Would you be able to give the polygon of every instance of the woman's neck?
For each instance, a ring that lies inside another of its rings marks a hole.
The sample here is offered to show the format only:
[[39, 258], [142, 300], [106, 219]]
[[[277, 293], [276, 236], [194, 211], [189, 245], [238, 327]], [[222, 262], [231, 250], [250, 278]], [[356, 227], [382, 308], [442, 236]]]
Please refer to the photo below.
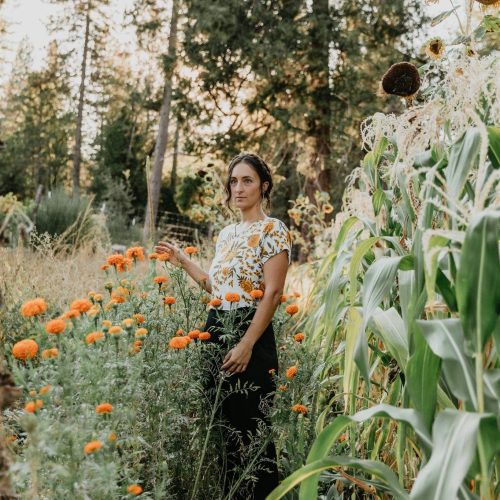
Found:
[[240, 211], [241, 218], [240, 223], [243, 224], [248, 224], [261, 220], [265, 219], [267, 216], [259, 207], [258, 209], [250, 211]]

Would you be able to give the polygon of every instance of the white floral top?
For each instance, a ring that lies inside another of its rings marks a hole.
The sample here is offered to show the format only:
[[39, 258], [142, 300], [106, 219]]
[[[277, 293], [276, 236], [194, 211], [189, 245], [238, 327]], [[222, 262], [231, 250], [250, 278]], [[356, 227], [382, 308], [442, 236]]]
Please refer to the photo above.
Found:
[[292, 242], [290, 232], [285, 224], [277, 218], [266, 217], [264, 220], [256, 221], [243, 230], [236, 233], [236, 224], [231, 224], [222, 229], [217, 239], [215, 256], [209, 270], [209, 278], [212, 289], [212, 297], [222, 300], [221, 309], [227, 310], [231, 308], [231, 303], [225, 300], [226, 293], [230, 292], [239, 294], [241, 300], [234, 304], [232, 308], [254, 306], [255, 302], [249, 294], [254, 289], [264, 290], [263, 264], [271, 257], [285, 250], [288, 252], [288, 260], [290, 265]]

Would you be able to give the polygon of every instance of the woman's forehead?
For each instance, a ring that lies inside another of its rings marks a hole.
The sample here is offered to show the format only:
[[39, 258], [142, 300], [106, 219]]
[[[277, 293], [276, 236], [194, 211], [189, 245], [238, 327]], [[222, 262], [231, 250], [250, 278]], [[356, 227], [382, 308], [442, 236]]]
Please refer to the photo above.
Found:
[[258, 175], [253, 167], [251, 166], [247, 163], [242, 161], [235, 165], [232, 171], [231, 176], [234, 177], [241, 177], [248, 176], [256, 178]]

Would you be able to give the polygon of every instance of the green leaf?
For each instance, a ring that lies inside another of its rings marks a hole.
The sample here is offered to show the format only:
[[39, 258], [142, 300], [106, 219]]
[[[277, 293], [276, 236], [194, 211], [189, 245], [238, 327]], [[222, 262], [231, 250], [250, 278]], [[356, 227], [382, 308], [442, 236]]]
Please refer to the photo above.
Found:
[[495, 418], [491, 415], [484, 415], [447, 409], [439, 413], [435, 420], [432, 433], [433, 449], [430, 459], [420, 471], [413, 487], [410, 498], [416, 500], [438, 500], [455, 498], [474, 458], [476, 447], [478, 430], [481, 420]]
[[486, 15], [483, 20], [482, 23], [487, 32], [500, 32], [500, 18], [497, 16], [490, 15]]
[[438, 382], [441, 361], [439, 357], [435, 355], [427, 343], [418, 329], [412, 324], [413, 333], [414, 351], [408, 361], [406, 373], [407, 381], [407, 387], [414, 406], [422, 415], [428, 429], [430, 429], [433, 421], [436, 406]]
[[359, 220], [357, 217], [353, 216], [348, 218], [343, 224], [336, 239], [334, 247], [335, 252], [338, 252], [347, 235], [352, 228]]
[[405, 371], [407, 362], [409, 355], [409, 348], [406, 328], [403, 320], [394, 307], [387, 310], [377, 309], [372, 318], [372, 329], [379, 335], [391, 354], [403, 371]]
[[476, 165], [479, 155], [481, 140], [480, 132], [477, 128], [469, 127], [463, 137], [452, 146], [450, 153], [447, 167], [445, 169], [445, 175], [447, 183], [447, 192], [451, 199], [455, 200], [459, 199], [469, 172]]
[[372, 264], [367, 271], [364, 279], [362, 293], [362, 308], [363, 322], [361, 328], [361, 333], [358, 337], [354, 357], [357, 365], [368, 386], [369, 382], [368, 348], [364, 333], [368, 323], [376, 309], [382, 301], [389, 293], [394, 284], [397, 271], [404, 257], [397, 256], [395, 257], [384, 257], [379, 259]]
[[[309, 452], [306, 463], [309, 464], [325, 458], [332, 448], [344, 430], [352, 423], [361, 423], [373, 418], [378, 417], [388, 418], [409, 424], [414, 430], [418, 436], [425, 452], [429, 455], [432, 445], [431, 437], [420, 414], [416, 410], [397, 407], [385, 404], [380, 404], [366, 410], [361, 411], [352, 416], [341, 416], [334, 419], [334, 421], [327, 425], [314, 441]], [[300, 493], [300, 497], [306, 499], [317, 497], [317, 491], [319, 474], [315, 474], [304, 480], [301, 486]]]
[[486, 211], [479, 214], [471, 221], [466, 233], [462, 249], [456, 284], [457, 301], [468, 349], [472, 352], [481, 352], [488, 338], [494, 332], [499, 312], [499, 277], [500, 261], [498, 248], [500, 212]]
[[443, 360], [443, 369], [446, 380], [452, 392], [458, 399], [471, 402], [473, 406], [477, 409], [477, 396], [475, 390], [476, 386], [474, 366], [473, 360], [466, 355], [464, 348], [464, 338], [459, 318], [450, 318], [452, 319], [434, 320], [417, 320], [417, 324], [433, 352]]
[[[408, 495], [399, 482], [393, 471], [383, 463], [376, 461], [357, 459], [352, 457], [342, 456], [330, 456], [303, 466], [285, 479], [266, 498], [266, 500], [278, 500], [300, 483], [312, 475], [317, 474], [324, 470], [340, 466], [348, 467], [358, 469], [370, 475], [373, 475], [379, 478], [387, 489], [392, 492], [393, 498], [399, 500], [408, 499]], [[300, 500], [309, 500], [317, 496], [304, 497], [301, 492]]]
[[434, 300], [434, 295], [438, 263], [439, 257], [443, 249], [447, 249], [449, 238], [438, 234], [432, 234], [427, 238], [425, 239], [424, 252], [424, 257], [425, 279], [426, 289], [429, 300]]
[[488, 137], [489, 141], [488, 156], [492, 164], [493, 168], [497, 169], [500, 168], [500, 127], [487, 127]]
[[357, 390], [357, 379], [358, 381], [356, 364], [354, 362], [354, 353], [358, 337], [361, 333], [362, 316], [357, 309], [353, 307], [349, 309], [347, 316], [345, 340], [344, 369], [343, 386], [345, 404], [348, 409], [349, 395]]
[[431, 21], [431, 26], [433, 27], [437, 25], [446, 19], [458, 9], [458, 7], [456, 7], [450, 10], [446, 11], [445, 11], [434, 17]]
[[351, 263], [349, 269], [349, 279], [350, 283], [349, 298], [351, 305], [355, 302], [356, 298], [357, 288], [358, 283], [357, 282], [358, 271], [361, 264], [362, 260], [365, 255], [371, 248], [380, 238], [378, 237], [370, 237], [360, 243], [354, 252], [351, 259]]
[[379, 214], [382, 207], [388, 200], [386, 193], [382, 189], [378, 188], [374, 193], [372, 198], [372, 202], [374, 210], [374, 214], [377, 216]]

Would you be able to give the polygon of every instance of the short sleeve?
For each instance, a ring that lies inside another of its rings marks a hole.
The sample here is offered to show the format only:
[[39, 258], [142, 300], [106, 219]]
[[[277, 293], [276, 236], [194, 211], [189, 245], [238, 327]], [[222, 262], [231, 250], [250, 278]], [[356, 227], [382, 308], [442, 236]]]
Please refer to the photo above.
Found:
[[274, 220], [272, 224], [267, 224], [264, 228], [264, 237], [262, 238], [261, 259], [263, 264], [270, 258], [280, 253], [285, 250], [288, 252], [288, 261], [291, 265], [291, 256], [292, 244], [291, 233], [285, 224], [279, 220]]

